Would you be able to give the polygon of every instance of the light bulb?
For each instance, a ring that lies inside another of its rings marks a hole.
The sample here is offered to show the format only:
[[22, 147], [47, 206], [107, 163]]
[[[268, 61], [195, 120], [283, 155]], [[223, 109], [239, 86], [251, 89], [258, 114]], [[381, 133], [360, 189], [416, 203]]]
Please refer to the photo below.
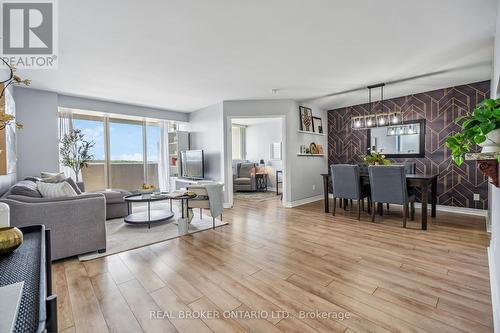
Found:
[[385, 124], [385, 120], [383, 117], [379, 119], [379, 123], [380, 125], [384, 125]]
[[395, 114], [394, 117], [392, 119], [392, 123], [394, 124], [398, 123], [399, 119]]
[[368, 119], [367, 123], [367, 127], [368, 125], [369, 127], [373, 125], [371, 124], [373, 124], [371, 119]]
[[358, 119], [355, 123], [355, 127], [357, 128], [361, 127], [361, 121], [359, 120]]

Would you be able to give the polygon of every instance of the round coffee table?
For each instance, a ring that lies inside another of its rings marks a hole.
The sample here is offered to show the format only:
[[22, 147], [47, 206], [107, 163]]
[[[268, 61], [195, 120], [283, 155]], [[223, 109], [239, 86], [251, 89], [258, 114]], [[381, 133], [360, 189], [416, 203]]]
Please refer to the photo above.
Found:
[[[152, 223], [157, 223], [166, 221], [171, 219], [174, 215], [171, 209], [170, 210], [164, 209], [151, 209], [151, 202], [167, 200], [171, 199], [168, 195], [164, 194], [155, 195], [145, 194], [134, 194], [123, 197], [128, 205], [128, 215], [124, 218], [124, 222], [132, 224], [148, 224], [148, 228], [150, 228]], [[147, 211], [132, 213], [132, 203], [142, 203], [147, 202]]]

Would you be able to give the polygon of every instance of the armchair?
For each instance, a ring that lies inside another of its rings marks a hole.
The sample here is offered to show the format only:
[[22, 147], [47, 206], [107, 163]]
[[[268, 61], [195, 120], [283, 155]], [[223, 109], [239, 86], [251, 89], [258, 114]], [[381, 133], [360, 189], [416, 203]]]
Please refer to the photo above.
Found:
[[256, 164], [254, 163], [242, 162], [244, 163], [238, 163], [236, 167], [236, 174], [233, 175], [233, 185], [234, 191], [256, 191], [257, 187], [255, 173], [256, 175]]

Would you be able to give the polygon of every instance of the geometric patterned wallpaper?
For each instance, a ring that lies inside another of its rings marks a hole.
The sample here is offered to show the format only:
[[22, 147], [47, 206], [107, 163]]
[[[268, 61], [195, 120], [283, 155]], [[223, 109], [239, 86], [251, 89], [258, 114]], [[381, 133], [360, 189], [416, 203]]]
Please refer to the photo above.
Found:
[[[418, 173], [439, 173], [437, 190], [438, 204], [453, 206], [483, 209], [487, 209], [488, 189], [488, 179], [481, 174], [476, 167], [475, 162], [465, 162], [460, 168], [451, 162], [450, 152], [445, 145], [445, 140], [447, 136], [458, 131], [459, 127], [452, 121], [467, 112], [472, 112], [475, 106], [490, 95], [490, 81], [476, 83], [384, 100], [384, 111], [399, 110], [403, 111], [404, 120], [426, 119], [425, 157], [421, 158], [397, 159], [392, 159], [393, 162], [416, 161], [416, 168]], [[350, 120], [352, 116], [368, 114], [368, 104], [362, 104], [328, 111], [328, 153], [329, 165], [336, 163], [359, 163], [367, 150], [367, 135], [366, 130], [351, 130]], [[473, 201], [473, 194], [477, 192], [480, 196], [480, 201]], [[380, 110], [380, 101], [374, 104], [374, 110]], [[481, 149], [476, 146], [475, 150]]]

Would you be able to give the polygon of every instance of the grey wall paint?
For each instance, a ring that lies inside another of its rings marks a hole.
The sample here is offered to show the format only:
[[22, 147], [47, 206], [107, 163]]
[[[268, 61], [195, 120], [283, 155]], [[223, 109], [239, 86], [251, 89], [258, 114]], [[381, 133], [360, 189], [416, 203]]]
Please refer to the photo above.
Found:
[[[11, 174], [0, 176], [0, 195], [6, 192], [10, 187], [12, 185], [17, 181], [17, 175], [18, 174], [15, 173]], [[7, 88], [12, 95], [13, 91], [12, 87], [8, 87], [10, 88]], [[17, 106], [17, 101], [15, 96], [14, 95], [14, 99], [16, 103], [16, 108]]]
[[[275, 170], [282, 170], [282, 160], [270, 160], [271, 148], [271, 143], [282, 142], [282, 119], [278, 118], [271, 118], [257, 124], [249, 125], [246, 129], [246, 159], [258, 163], [260, 159], [264, 159], [266, 166], [271, 168], [269, 176], [269, 187], [275, 187]], [[236, 123], [238, 119], [234, 119]]]
[[39, 175], [43, 171], [55, 172], [59, 170], [58, 139], [58, 94], [39, 90], [19, 88], [17, 86], [14, 90], [14, 95], [16, 102], [17, 120], [24, 124], [24, 128], [18, 132], [18, 155], [17, 172], [19, 180], [29, 176]]
[[224, 181], [224, 162], [223, 135], [223, 122], [222, 118], [223, 112], [223, 104], [219, 103], [196, 111], [189, 114], [189, 119], [191, 127], [190, 141], [191, 143], [191, 149], [199, 149], [204, 150], [205, 164], [205, 178], [220, 181]]
[[62, 107], [79, 109], [84, 110], [98, 111], [102, 112], [136, 116], [141, 116], [149, 118], [162, 119], [187, 122], [190, 114], [185, 113], [159, 109], [137, 106], [127, 104], [103, 101], [77, 97], [62, 95], [58, 95], [58, 104]]

